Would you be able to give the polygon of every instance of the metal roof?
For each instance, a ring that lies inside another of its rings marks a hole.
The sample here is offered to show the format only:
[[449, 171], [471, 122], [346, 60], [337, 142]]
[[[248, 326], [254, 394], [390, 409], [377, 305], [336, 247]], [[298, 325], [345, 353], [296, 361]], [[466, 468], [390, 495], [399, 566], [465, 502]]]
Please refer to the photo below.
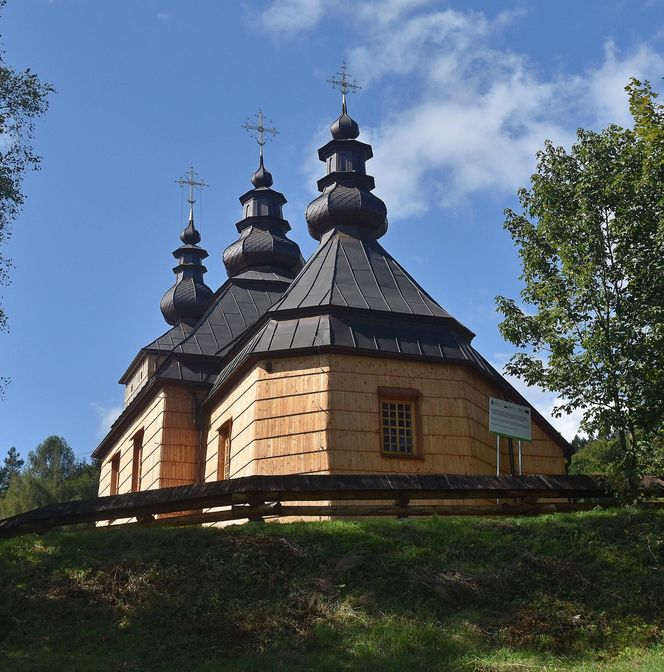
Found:
[[[336, 229], [325, 234], [318, 249], [280, 300], [270, 309], [271, 313], [280, 311], [318, 306], [336, 306], [402, 314], [440, 317], [453, 319], [451, 315], [441, 307], [373, 237], [357, 237], [357, 232], [340, 229]], [[472, 332], [465, 330], [472, 338]]]
[[236, 339], [255, 323], [282, 294], [288, 283], [278, 280], [254, 280], [231, 278], [220, 288], [208, 309], [195, 328], [191, 329], [189, 334], [174, 345], [167, 360], [161, 365], [155, 375], [160, 378], [204, 382], [219, 371], [222, 364], [220, 357]]
[[264, 319], [237, 342], [231, 361], [227, 362], [217, 378], [211, 396], [251, 357], [324, 347], [358, 351], [368, 354], [379, 354], [470, 363], [493, 378], [495, 373], [470, 344], [474, 334], [445, 311], [372, 236], [357, 237], [359, 231], [334, 229], [323, 236], [320, 246], [282, 297], [266, 312]]

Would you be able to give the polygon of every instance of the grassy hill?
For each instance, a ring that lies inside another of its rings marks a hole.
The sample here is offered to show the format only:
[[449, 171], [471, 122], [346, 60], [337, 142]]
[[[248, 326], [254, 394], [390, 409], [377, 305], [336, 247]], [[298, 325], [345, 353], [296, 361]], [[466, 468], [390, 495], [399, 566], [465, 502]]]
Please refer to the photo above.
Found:
[[439, 519], [275, 525], [253, 524], [221, 530], [192, 528], [57, 532], [0, 542], [0, 670], [35, 670], [266, 671], [410, 671], [509, 672], [548, 671], [663, 672], [664, 664], [664, 513], [625, 510], [532, 518]]

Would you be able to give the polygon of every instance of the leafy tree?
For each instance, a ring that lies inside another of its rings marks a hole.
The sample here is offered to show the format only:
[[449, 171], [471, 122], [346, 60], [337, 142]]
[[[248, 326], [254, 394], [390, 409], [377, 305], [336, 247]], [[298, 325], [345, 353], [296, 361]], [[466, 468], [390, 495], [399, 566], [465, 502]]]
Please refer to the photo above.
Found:
[[24, 460], [21, 459], [16, 447], [11, 447], [5, 457], [3, 465], [0, 469], [0, 497], [5, 494], [13, 477], [17, 476], [20, 472], [24, 464]]
[[497, 305], [505, 317], [500, 326], [503, 337], [521, 349], [506, 366], [507, 372], [562, 395], [557, 414], [583, 409], [582, 427], [591, 434], [616, 437], [618, 449], [610, 454], [611, 474], [621, 477], [625, 495], [633, 493], [642, 468], [653, 449], [654, 436], [664, 427], [664, 112], [649, 84], [633, 79], [626, 88], [634, 121], [633, 130], [611, 125], [599, 132], [580, 129], [570, 152], [547, 141], [538, 155], [537, 172], [531, 177], [531, 188], [518, 191], [523, 212], [506, 211], [505, 225], [519, 248], [524, 286], [520, 296], [525, 306], [503, 296], [496, 297]]
[[[28, 70], [17, 72], [5, 63], [4, 52], [0, 51], [0, 139], [2, 143], [0, 154], [0, 246], [7, 241], [10, 234], [10, 226], [17, 216], [25, 198], [22, 189], [23, 178], [26, 171], [38, 169], [40, 157], [33, 152], [32, 143], [35, 119], [46, 112], [48, 105], [48, 95], [54, 91], [52, 85], [41, 82], [37, 75]], [[0, 285], [8, 284], [11, 264], [0, 252]], [[0, 305], [0, 331], [7, 330], [7, 316]], [[0, 11], [4, 6], [7, 0], [0, 0]], [[3, 383], [7, 380], [0, 377], [0, 391]]]
[[33, 451], [29, 453], [26, 467], [20, 474], [12, 479], [4, 496], [0, 501], [0, 516], [5, 517], [52, 503], [77, 499], [87, 499], [96, 497], [99, 472], [99, 463], [90, 464], [77, 460], [70, 446], [62, 437], [51, 436], [46, 439]]
[[569, 468], [569, 474], [582, 474], [610, 476], [611, 465], [616, 461], [616, 454], [619, 448], [615, 440], [608, 438], [601, 439], [591, 439], [583, 444], [572, 457]]

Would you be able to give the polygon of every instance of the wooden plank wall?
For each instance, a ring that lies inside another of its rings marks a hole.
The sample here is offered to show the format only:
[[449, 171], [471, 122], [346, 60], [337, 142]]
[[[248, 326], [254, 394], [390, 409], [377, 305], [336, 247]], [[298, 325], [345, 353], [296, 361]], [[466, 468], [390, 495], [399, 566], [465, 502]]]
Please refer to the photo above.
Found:
[[194, 483], [197, 479], [199, 432], [195, 423], [195, 401], [191, 392], [180, 386], [169, 386], [165, 388], [165, 400], [163, 421], [162, 446], [160, 460], [160, 487], [172, 487]]
[[328, 357], [323, 355], [280, 359], [271, 362], [272, 372], [268, 373], [264, 362], [257, 366], [229, 392], [211, 413], [207, 444], [205, 480], [217, 480], [218, 446], [218, 428], [232, 419], [230, 478], [259, 474], [273, 475], [299, 473], [327, 473], [327, 449], [328, 399], [327, 391], [329, 372]]
[[[501, 391], [470, 368], [464, 382], [465, 396], [468, 401], [468, 414], [473, 445], [473, 455], [476, 473], [496, 474], [496, 437], [488, 431], [488, 396], [503, 398]], [[523, 474], [565, 474], [565, 459], [559, 446], [533, 420], [532, 427], [533, 440], [529, 442], [522, 442]], [[509, 455], [507, 439], [501, 439], [501, 473], [509, 473]], [[517, 466], [517, 441], [513, 440], [515, 463]]]
[[154, 355], [145, 355], [136, 368], [133, 374], [125, 386], [124, 406], [127, 407], [132, 400], [144, 386], [148, 381], [149, 377], [153, 374], [156, 368], [156, 363], [157, 357]]
[[[120, 466], [118, 482], [118, 494], [131, 493], [131, 488], [134, 436], [143, 429], [143, 453], [140, 490], [144, 490], [190, 484], [196, 481], [198, 434], [194, 422], [194, 408], [191, 394], [183, 388], [175, 386], [165, 386], [160, 389], [144, 410], [121, 436], [102, 463], [99, 487], [99, 496], [109, 495], [111, 482], [111, 461], [116, 454], [120, 452]], [[129, 521], [115, 520], [116, 524]]]
[[327, 355], [287, 358], [270, 361], [271, 373], [267, 372], [266, 362], [259, 363], [244, 379], [234, 386], [211, 413], [207, 443], [205, 481], [217, 480], [219, 429], [227, 422], [232, 420], [230, 469], [228, 475], [232, 478], [253, 475], [280, 475], [300, 473], [328, 473], [327, 456], [328, 392], [329, 365]]
[[[503, 397], [499, 389], [469, 367], [451, 364], [419, 362], [335, 354], [330, 356], [330, 412], [328, 453], [331, 473], [416, 473], [495, 474], [495, 436], [488, 432], [488, 396]], [[380, 450], [380, 422], [377, 394], [378, 387], [412, 388], [420, 392], [422, 458], [384, 456]], [[524, 473], [565, 474], [565, 459], [560, 447], [533, 422], [533, 443], [523, 443]], [[503, 440], [502, 471], [507, 472], [509, 463], [507, 441]]]
[[[118, 481], [118, 494], [124, 494], [131, 491], [131, 487], [133, 452], [133, 438], [139, 431], [143, 430], [143, 458], [141, 484], [143, 490], [159, 488], [161, 471], [160, 464], [166, 392], [162, 389], [158, 392], [145, 409], [134, 421], [119, 439], [104, 459], [102, 463], [98, 493], [100, 497], [110, 495], [111, 479], [111, 460], [120, 451], [120, 467]], [[125, 520], [117, 520], [116, 523], [130, 522]], [[99, 525], [109, 524], [104, 522]]]

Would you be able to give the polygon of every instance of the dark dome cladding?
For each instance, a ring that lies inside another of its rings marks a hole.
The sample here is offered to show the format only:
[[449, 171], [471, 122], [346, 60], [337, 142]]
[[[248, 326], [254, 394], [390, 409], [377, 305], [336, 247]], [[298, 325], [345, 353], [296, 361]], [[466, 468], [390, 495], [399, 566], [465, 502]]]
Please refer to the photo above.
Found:
[[371, 146], [356, 140], [359, 135], [359, 125], [348, 115], [344, 99], [341, 116], [330, 127], [333, 139], [319, 150], [319, 158], [327, 164], [327, 175], [318, 181], [318, 187], [322, 194], [308, 205], [305, 213], [309, 231], [313, 238], [320, 240], [323, 234], [332, 229], [342, 227], [353, 227], [358, 234], [379, 238], [386, 232], [388, 226], [387, 217], [387, 209], [383, 201], [371, 193], [375, 186], [374, 178], [366, 174], [366, 163], [373, 155]]
[[263, 156], [261, 153], [260, 158], [260, 163], [259, 167], [253, 175], [251, 179], [252, 184], [257, 188], [261, 188], [262, 187], [267, 188], [271, 187], [273, 183], [273, 179], [271, 173], [265, 169], [264, 164]]
[[298, 244], [286, 237], [286, 233], [290, 230], [290, 225], [283, 218], [282, 207], [286, 202], [284, 195], [270, 188], [273, 183], [272, 175], [265, 169], [262, 154], [259, 167], [250, 180], [255, 187], [240, 198], [243, 207], [244, 217], [236, 226], [241, 235], [239, 239], [227, 247], [223, 254], [223, 261], [229, 277], [234, 277], [251, 270], [272, 270], [291, 278], [295, 276], [303, 266], [303, 260]]
[[204, 283], [203, 276], [207, 270], [201, 261], [208, 256], [207, 251], [197, 246], [201, 239], [200, 234], [194, 225], [193, 216], [193, 209], [191, 207], [188, 226], [180, 235], [183, 245], [173, 252], [173, 256], [180, 261], [173, 271], [176, 275], [176, 282], [163, 296], [160, 303], [161, 311], [167, 323], [173, 326], [183, 323], [194, 326], [202, 316], [214, 292]]
[[347, 139], [355, 139], [359, 136], [360, 132], [358, 124], [348, 115], [345, 100], [342, 104], [342, 113], [338, 119], [332, 124], [330, 128], [333, 138], [338, 140]]

